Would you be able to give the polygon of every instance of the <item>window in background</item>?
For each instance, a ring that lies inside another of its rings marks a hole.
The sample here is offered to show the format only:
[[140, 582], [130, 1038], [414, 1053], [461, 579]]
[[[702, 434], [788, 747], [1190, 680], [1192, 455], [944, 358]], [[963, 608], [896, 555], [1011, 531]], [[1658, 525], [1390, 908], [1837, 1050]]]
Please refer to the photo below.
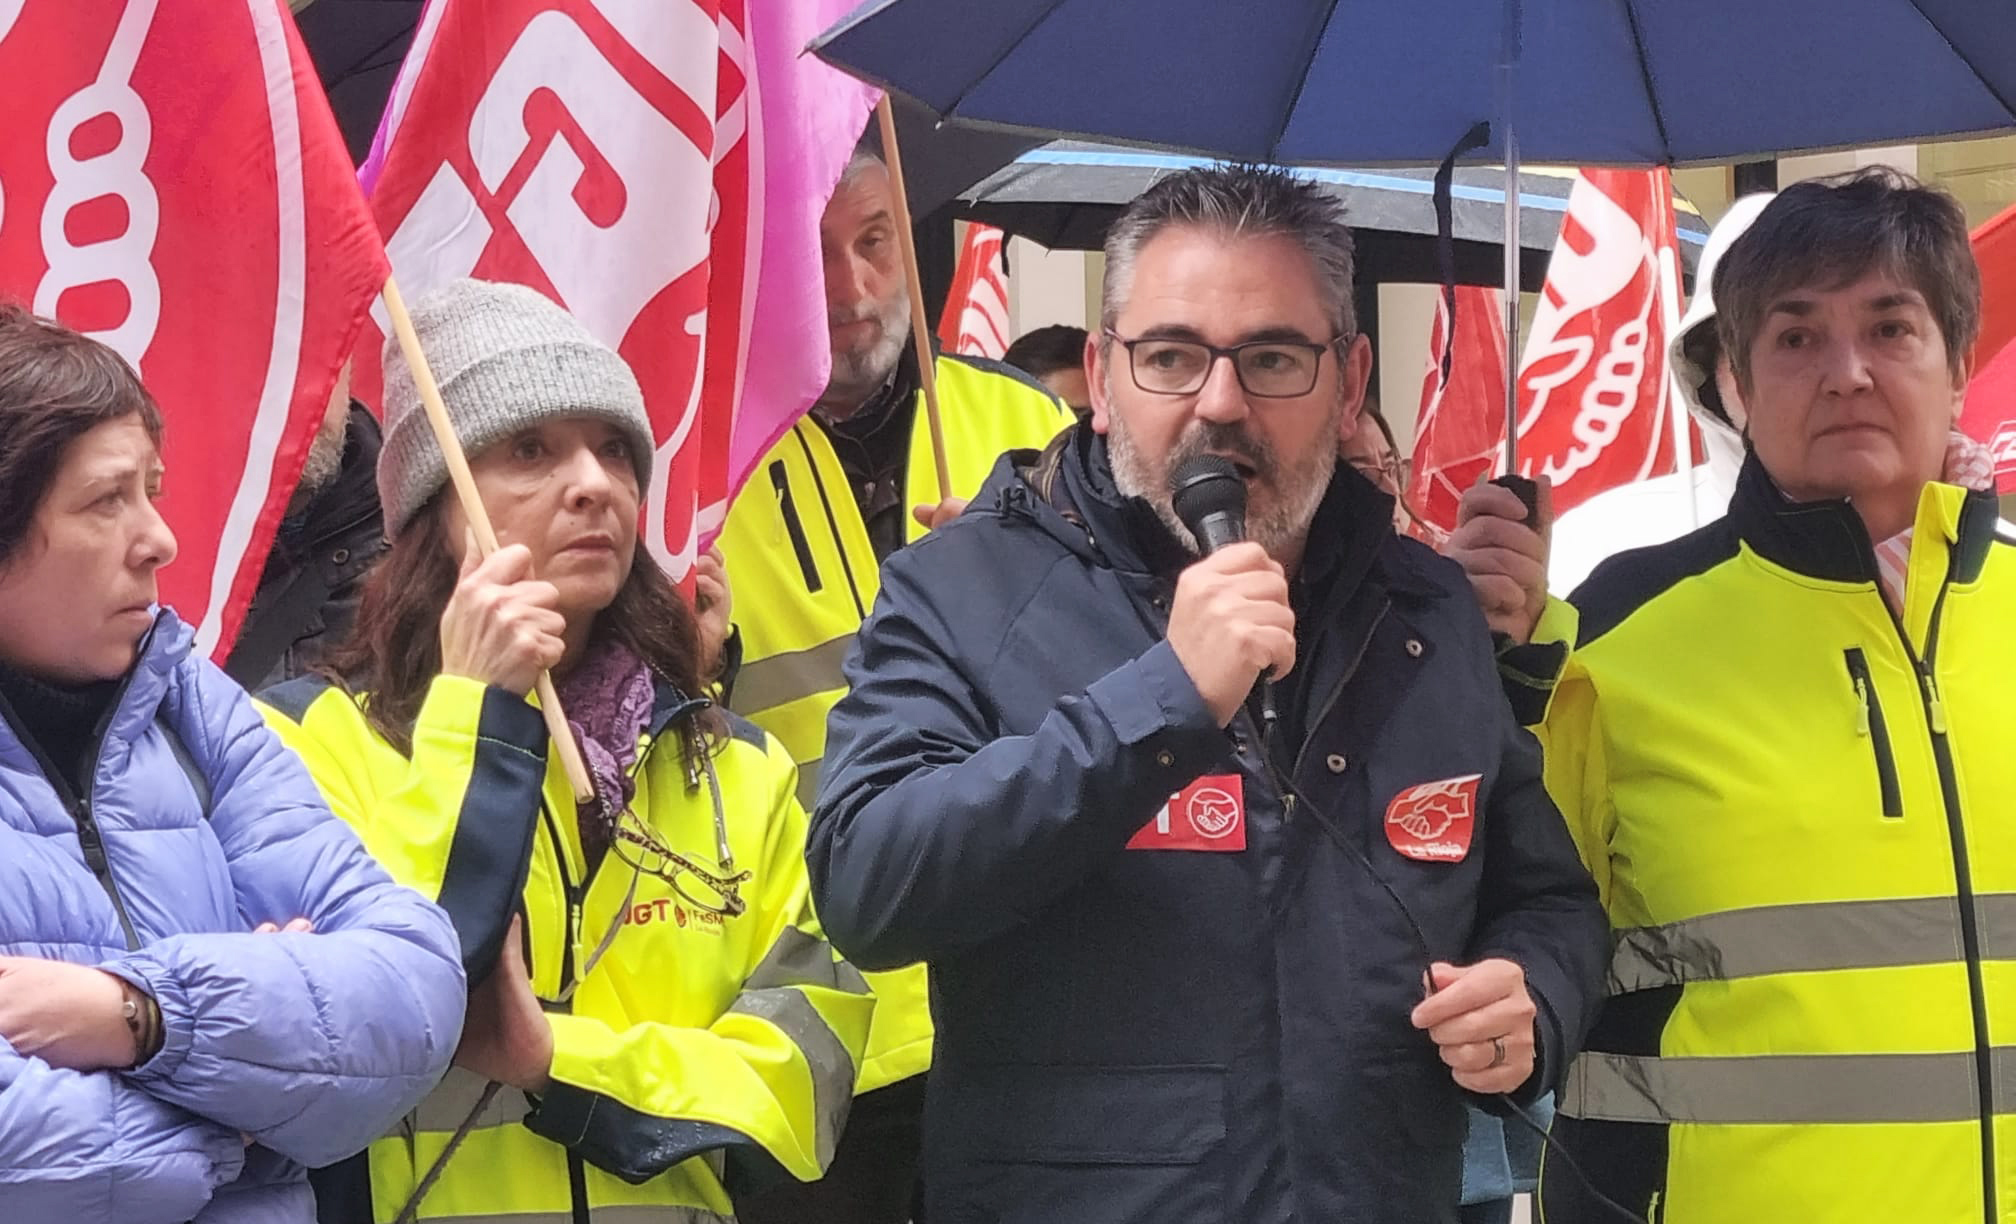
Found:
[[1921, 144], [1918, 148], [1918, 172], [1920, 177], [1935, 182], [1952, 192], [1965, 207], [1970, 226], [1978, 226], [2016, 203], [2016, 135], [1976, 140]]

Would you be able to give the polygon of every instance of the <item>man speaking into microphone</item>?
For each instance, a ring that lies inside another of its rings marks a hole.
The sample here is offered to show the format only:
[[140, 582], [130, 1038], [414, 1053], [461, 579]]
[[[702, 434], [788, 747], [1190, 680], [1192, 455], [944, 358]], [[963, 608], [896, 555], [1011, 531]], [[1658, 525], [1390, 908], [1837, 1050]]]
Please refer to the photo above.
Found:
[[1042, 451], [1007, 455], [962, 517], [893, 558], [846, 671], [852, 690], [834, 711], [808, 854], [816, 902], [832, 941], [863, 969], [929, 961], [939, 1042], [926, 1110], [927, 1217], [935, 1224], [1193, 1224], [1457, 1220], [1464, 1096], [1500, 1110], [1548, 1091], [1577, 1046], [1607, 958], [1607, 921], [1539, 775], [1539, 756], [1501, 697], [1488, 631], [1460, 569], [1390, 531], [1391, 502], [1336, 457], [1356, 423], [1372, 357], [1352, 318], [1352, 241], [1335, 202], [1282, 171], [1217, 166], [1172, 174], [1131, 204], [1107, 237], [1101, 327], [1086, 349], [1094, 415]]

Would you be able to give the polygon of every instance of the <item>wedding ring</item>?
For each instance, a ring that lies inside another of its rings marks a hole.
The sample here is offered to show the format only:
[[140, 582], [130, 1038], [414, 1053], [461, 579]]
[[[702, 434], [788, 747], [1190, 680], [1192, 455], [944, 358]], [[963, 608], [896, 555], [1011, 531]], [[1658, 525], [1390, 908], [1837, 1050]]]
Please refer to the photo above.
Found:
[[1492, 1037], [1491, 1042], [1493, 1057], [1487, 1069], [1494, 1069], [1504, 1064], [1507, 1060], [1507, 1051], [1502, 1037]]

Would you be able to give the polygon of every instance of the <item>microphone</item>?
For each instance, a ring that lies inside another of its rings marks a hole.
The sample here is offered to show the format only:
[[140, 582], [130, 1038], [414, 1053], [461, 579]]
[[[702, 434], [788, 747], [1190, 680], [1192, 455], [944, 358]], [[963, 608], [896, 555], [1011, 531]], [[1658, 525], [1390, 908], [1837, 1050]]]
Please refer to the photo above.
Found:
[[1195, 538], [1204, 556], [1245, 539], [1246, 487], [1236, 468], [1229, 460], [1213, 455], [1197, 455], [1183, 462], [1171, 475], [1171, 494], [1174, 512]]
[[[1193, 537], [1205, 556], [1246, 539], [1247, 489], [1235, 466], [1222, 456], [1196, 455], [1182, 462], [1170, 476], [1172, 508]], [[1270, 740], [1278, 717], [1269, 667], [1258, 678], [1262, 705], [1263, 735]]]

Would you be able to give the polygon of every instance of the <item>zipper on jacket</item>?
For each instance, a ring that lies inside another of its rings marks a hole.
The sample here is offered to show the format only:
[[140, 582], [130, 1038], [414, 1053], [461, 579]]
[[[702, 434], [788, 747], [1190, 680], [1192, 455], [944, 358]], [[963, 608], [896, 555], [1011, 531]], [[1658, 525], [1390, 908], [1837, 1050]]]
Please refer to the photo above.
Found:
[[[600, 866], [586, 878], [576, 882], [568, 867], [557, 821], [542, 795], [541, 814], [549, 835], [553, 839], [566, 909], [566, 928], [563, 946], [562, 973], [559, 994], [563, 999], [571, 999], [572, 992], [580, 986], [576, 981], [576, 947], [582, 929], [586, 895]], [[653, 750], [671, 728], [667, 726], [644, 744], [630, 770], [630, 778], [641, 778], [642, 771]], [[593, 961], [582, 969], [584, 973], [593, 970]], [[615, 854], [613, 844], [609, 854]]]
[[823, 586], [791, 489], [785, 464], [780, 460], [769, 464], [769, 472], [793, 551], [800, 566], [808, 593], [817, 593]]
[[150, 645], [153, 632], [151, 627], [137, 647], [135, 664], [120, 681], [97, 728], [85, 758], [90, 768], [81, 796], [55, 766], [32, 736], [24, 734], [19, 736], [70, 813], [77, 830], [81, 852], [87, 866], [106, 893], [117, 915], [128, 951], [138, 951], [142, 945], [110, 866], [103, 835], [92, 808], [97, 766], [112, 719], [117, 715], [133, 678]]
[[565, 845], [550, 807], [541, 796], [541, 816], [553, 845], [565, 903], [566, 927], [563, 937], [561, 972], [557, 994], [566, 997], [574, 984], [575, 952], [585, 888], [574, 879], [565, 857]]
[[1891, 738], [1864, 651], [1857, 646], [1844, 651], [1846, 667], [1858, 698], [1857, 735], [1871, 740], [1878, 773], [1883, 816], [1890, 819], [1900, 819], [1904, 815], [1901, 793]]
[[808, 443], [794, 430], [805, 456], [843, 571], [859, 618], [866, 621], [867, 610], [861, 598], [859, 584], [854, 575], [829, 494], [820, 476], [815, 458]]
[[72, 806], [72, 814], [77, 827], [80, 846], [87, 865], [107, 893], [118, 917], [128, 951], [136, 951], [142, 946], [110, 866], [101, 831], [92, 812], [89, 793]]
[[1984, 1219], [1987, 1224], [1999, 1221], [1994, 1131], [1995, 1116], [1992, 1059], [1983, 970], [1983, 954], [1961, 800], [1943, 703], [1938, 692], [1935, 672], [1938, 637], [1946, 600], [1954, 580], [1958, 557], [1952, 555], [1928, 624], [1925, 652], [1921, 658], [1913, 649], [1904, 623], [1888, 599], [1882, 600], [1917, 676], [1939, 778], [1955, 870], [1963, 949], [1966, 961], [1975, 1043], [1976, 1077], [1979, 1097]]

